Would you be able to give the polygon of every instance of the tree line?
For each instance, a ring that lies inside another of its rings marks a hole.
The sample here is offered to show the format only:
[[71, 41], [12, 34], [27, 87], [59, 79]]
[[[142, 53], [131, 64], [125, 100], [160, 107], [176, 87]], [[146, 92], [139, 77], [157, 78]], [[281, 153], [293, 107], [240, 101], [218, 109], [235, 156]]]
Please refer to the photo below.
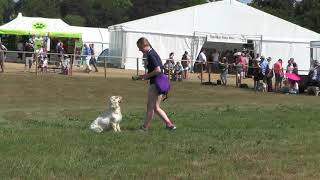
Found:
[[[60, 18], [72, 25], [80, 26], [103, 27], [107, 27], [111, 25], [122, 23], [128, 21], [150, 16], [183, 8], [200, 4], [207, 3], [209, 0], [40, 0], [0, 0], [0, 24], [6, 23], [16, 17], [19, 11], [25, 16], [37, 17]], [[249, 5], [261, 10], [312, 30], [320, 33], [320, 0], [254, 0]]]

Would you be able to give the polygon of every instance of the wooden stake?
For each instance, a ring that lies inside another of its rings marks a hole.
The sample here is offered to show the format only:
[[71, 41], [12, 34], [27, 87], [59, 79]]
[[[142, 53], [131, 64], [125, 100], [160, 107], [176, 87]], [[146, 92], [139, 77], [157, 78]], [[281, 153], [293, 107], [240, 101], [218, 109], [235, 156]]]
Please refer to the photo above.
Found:
[[107, 78], [107, 74], [106, 70], [107, 68], [106, 57], [104, 57], [104, 76], [106, 80]]

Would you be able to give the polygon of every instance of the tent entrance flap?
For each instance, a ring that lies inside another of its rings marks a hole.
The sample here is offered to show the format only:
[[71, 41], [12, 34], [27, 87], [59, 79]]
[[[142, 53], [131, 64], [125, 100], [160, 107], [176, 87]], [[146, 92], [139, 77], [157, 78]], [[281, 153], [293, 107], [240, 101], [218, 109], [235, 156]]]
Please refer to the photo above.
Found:
[[218, 42], [225, 43], [242, 44], [246, 44], [247, 42], [247, 38], [243, 35], [236, 35], [220, 34], [209, 34], [211, 35], [207, 35], [207, 42]]

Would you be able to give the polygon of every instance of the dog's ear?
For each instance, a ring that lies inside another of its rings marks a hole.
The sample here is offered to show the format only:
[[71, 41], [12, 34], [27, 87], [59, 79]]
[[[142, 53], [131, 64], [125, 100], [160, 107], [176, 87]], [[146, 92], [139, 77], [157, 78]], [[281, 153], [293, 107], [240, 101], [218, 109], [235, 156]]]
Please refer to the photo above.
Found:
[[115, 96], [111, 96], [109, 99], [110, 102], [112, 102], [117, 98]]
[[123, 99], [122, 96], [117, 96], [119, 104], [120, 103], [121, 103]]

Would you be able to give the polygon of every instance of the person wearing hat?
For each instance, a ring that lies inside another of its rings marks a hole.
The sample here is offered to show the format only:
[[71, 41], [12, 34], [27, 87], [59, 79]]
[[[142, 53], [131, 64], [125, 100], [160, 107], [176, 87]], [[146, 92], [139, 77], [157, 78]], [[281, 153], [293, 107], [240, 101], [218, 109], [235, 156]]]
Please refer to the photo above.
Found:
[[261, 72], [264, 78], [263, 77], [263, 82], [266, 83], [267, 79], [267, 73], [266, 75], [267, 71], [268, 65], [269, 64], [267, 60], [266, 60], [264, 56], [261, 56], [261, 60], [259, 64], [261, 69]]
[[1, 72], [4, 72], [4, 63], [6, 56], [4, 51], [7, 51], [7, 48], [3, 45], [1, 41], [0, 42], [0, 64]]

